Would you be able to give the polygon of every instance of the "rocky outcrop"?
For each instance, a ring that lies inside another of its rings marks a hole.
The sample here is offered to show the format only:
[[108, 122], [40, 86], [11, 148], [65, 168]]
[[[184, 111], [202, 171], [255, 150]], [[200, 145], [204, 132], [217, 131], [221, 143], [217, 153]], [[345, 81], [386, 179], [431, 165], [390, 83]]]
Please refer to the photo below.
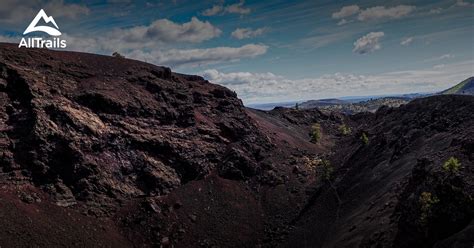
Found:
[[38, 50], [21, 50], [6, 46], [1, 50], [2, 138], [3, 149], [2, 168], [5, 173], [10, 173], [12, 181], [20, 176], [55, 192], [64, 191], [70, 192], [71, 201], [79, 200], [94, 201], [103, 197], [109, 198], [160, 195], [188, 182], [205, 177], [215, 170], [225, 177], [247, 177], [256, 174], [258, 158], [256, 153], [268, 145], [251, 124], [243, 109], [241, 101], [235, 97], [235, 93], [197, 77], [191, 77], [172, 73], [168, 68], [154, 66], [134, 61], [73, 53], [60, 53]]
[[[264, 157], [264, 153], [272, 146], [253, 124], [235, 93], [221, 86], [212, 84], [197, 76], [190, 76], [174, 73], [169, 69], [131, 60], [86, 54], [58, 52], [35, 49], [20, 49], [4, 43], [0, 48], [0, 183], [6, 188], [33, 186], [41, 190], [52, 204], [91, 216], [101, 216], [111, 218], [120, 226], [129, 224], [118, 220], [126, 204], [141, 205], [141, 199], [153, 200], [193, 181], [202, 180], [214, 174], [224, 178], [243, 180], [261, 173], [260, 163]], [[159, 235], [149, 242], [159, 243], [163, 235]]]

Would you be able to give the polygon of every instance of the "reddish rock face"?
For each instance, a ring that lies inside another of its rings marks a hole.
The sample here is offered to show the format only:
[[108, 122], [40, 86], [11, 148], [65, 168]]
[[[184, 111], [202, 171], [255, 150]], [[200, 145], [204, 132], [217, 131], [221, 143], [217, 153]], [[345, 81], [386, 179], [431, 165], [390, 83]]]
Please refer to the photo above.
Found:
[[[434, 244], [452, 244], [468, 234], [472, 211], [472, 203], [473, 117], [474, 102], [472, 97], [450, 96], [421, 99], [400, 108], [383, 108], [375, 114], [344, 115], [313, 110], [278, 109], [268, 112], [246, 109], [234, 92], [198, 77], [174, 73], [170, 69], [127, 59], [79, 53], [17, 48], [8, 44], [0, 44], [0, 217], [0, 240], [0, 246], [119, 246], [232, 247], [279, 247], [404, 246], [430, 246]], [[419, 195], [427, 190], [440, 200], [424, 223], [415, 222], [420, 215]], [[458, 156], [463, 166], [458, 174], [449, 175], [439, 170], [441, 161], [450, 156]], [[310, 142], [311, 125], [320, 123], [321, 139], [315, 144]], [[349, 134], [341, 134], [340, 128], [343, 124], [352, 129]], [[366, 145], [359, 140], [362, 132], [369, 137]]]
[[[134, 232], [140, 228], [126, 229], [136, 221], [127, 217], [121, 222], [122, 214], [129, 215], [128, 209], [141, 208], [142, 204], [148, 205], [151, 200], [153, 213], [161, 219], [162, 197], [193, 181], [206, 181], [209, 176], [234, 180], [227, 183], [239, 185], [229, 187], [239, 195], [245, 195], [249, 186], [241, 183], [263, 173], [262, 165], [273, 147], [269, 139], [258, 130], [235, 93], [221, 86], [212, 84], [200, 77], [173, 73], [170, 69], [127, 59], [68, 52], [58, 52], [35, 49], [19, 49], [11, 45], [5, 44], [0, 46], [0, 117], [1, 129], [0, 144], [2, 151], [0, 160], [1, 180], [9, 187], [15, 184], [36, 186], [48, 198], [47, 202], [85, 215], [111, 218], [120, 226], [124, 225], [128, 234], [141, 236]], [[167, 237], [169, 229], [142, 237], [150, 244], [160, 242], [165, 236], [170, 244], [175, 242], [174, 237]], [[133, 214], [138, 218], [150, 208], [146, 207]], [[150, 223], [143, 227], [148, 233], [156, 223]], [[251, 201], [256, 201], [253, 194], [247, 194]], [[250, 206], [243, 206], [243, 216]], [[251, 236], [251, 242], [256, 243], [257, 239]], [[186, 187], [193, 191], [197, 187]]]
[[[52, 52], [44, 50], [27, 50], [4, 46], [2, 50], [2, 100], [3, 128], [8, 130], [2, 140], [13, 155], [4, 165], [6, 172], [21, 172], [35, 183], [43, 185], [59, 185], [71, 194], [71, 200], [93, 200], [98, 195], [106, 195], [112, 198], [163, 194], [187, 182], [205, 177], [216, 170], [223, 176], [244, 178], [255, 174], [257, 168], [256, 153], [269, 144], [257, 131], [246, 114], [241, 102], [234, 93], [223, 87], [211, 84], [199, 77], [172, 73], [169, 68], [159, 67], [131, 60], [84, 54]], [[247, 168], [232, 167], [233, 158], [245, 160]], [[229, 160], [227, 167], [219, 162]]]

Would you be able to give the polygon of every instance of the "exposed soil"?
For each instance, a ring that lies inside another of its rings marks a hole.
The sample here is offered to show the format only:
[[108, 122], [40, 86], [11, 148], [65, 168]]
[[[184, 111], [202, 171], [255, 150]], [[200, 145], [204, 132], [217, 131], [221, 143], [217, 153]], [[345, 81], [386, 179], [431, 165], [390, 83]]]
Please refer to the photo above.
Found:
[[[9, 44], [0, 44], [0, 227], [0, 247], [55, 247], [59, 246], [104, 247], [472, 247], [474, 234], [473, 218], [474, 96], [440, 96], [418, 99], [399, 108], [381, 108], [375, 114], [367, 113], [349, 116], [316, 110], [277, 109], [267, 112], [245, 108], [234, 92], [198, 77], [174, 73], [170, 69], [127, 59], [79, 53], [50, 51], [42, 49], [19, 49]], [[449, 157], [456, 157], [462, 165], [456, 172], [441, 168]], [[311, 126], [316, 123], [321, 126], [321, 139], [311, 143]], [[428, 194], [432, 204], [422, 204], [420, 196]], [[341, 124], [352, 130], [343, 135]], [[363, 132], [368, 138], [367, 144], [360, 140]]]

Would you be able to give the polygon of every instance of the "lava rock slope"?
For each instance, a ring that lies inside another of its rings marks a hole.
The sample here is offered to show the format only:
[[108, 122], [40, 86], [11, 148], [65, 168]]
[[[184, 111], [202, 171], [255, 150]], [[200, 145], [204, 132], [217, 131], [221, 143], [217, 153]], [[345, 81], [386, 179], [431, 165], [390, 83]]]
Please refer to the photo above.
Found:
[[[282, 239], [292, 215], [296, 215], [299, 209], [291, 206], [296, 202], [304, 202], [305, 192], [291, 193], [289, 187], [300, 188], [303, 183], [285, 184], [293, 164], [304, 164], [303, 154], [316, 154], [312, 149], [302, 150], [277, 146], [266, 133], [261, 132], [235, 93], [221, 86], [212, 84], [199, 77], [173, 73], [170, 69], [127, 59], [71, 52], [50, 51], [45, 49], [19, 49], [11, 44], [0, 44], [0, 184], [2, 188], [0, 203], [6, 206], [20, 206], [16, 217], [28, 212], [28, 219], [12, 227], [11, 231], [32, 237], [29, 241], [15, 235], [1, 234], [0, 245], [28, 246], [28, 244], [54, 245], [60, 243], [68, 246], [76, 244], [75, 240], [64, 238], [83, 230], [85, 235], [99, 246], [109, 246], [107, 240], [118, 240], [119, 246], [221, 246], [249, 246], [277, 242]], [[18, 219], [11, 217], [11, 208], [0, 208], [2, 226], [10, 226]], [[74, 219], [68, 217], [78, 215], [88, 221], [73, 230], [69, 230]], [[40, 230], [64, 230], [41, 239]], [[62, 209], [55, 216], [40, 209]], [[98, 230], [96, 235], [87, 235], [86, 230]], [[100, 229], [102, 222], [110, 224]]]
[[[270, 145], [251, 123], [240, 101], [233, 92], [223, 87], [211, 84], [199, 77], [172, 73], [169, 68], [158, 67], [136, 61], [88, 54], [19, 49], [4, 43], [0, 49], [0, 145], [1, 149], [0, 162], [1, 173], [0, 181], [4, 187], [20, 192], [29, 185], [42, 190], [55, 205], [75, 210], [89, 216], [118, 218], [117, 214], [132, 200], [162, 196], [191, 181], [201, 179], [214, 173], [224, 178], [243, 179], [255, 175], [260, 169], [259, 162]], [[163, 235], [153, 234], [159, 238]]]
[[[330, 158], [334, 173], [322, 186], [316, 186], [314, 201], [309, 204], [296, 222], [288, 240], [287, 246], [317, 247], [471, 247], [474, 239], [472, 218], [474, 207], [473, 195], [474, 123], [474, 97], [452, 95], [417, 99], [406, 105], [396, 108], [382, 107], [374, 114], [367, 113], [350, 116], [352, 133], [337, 141]], [[452, 157], [459, 162], [455, 169], [450, 169], [444, 165]]]

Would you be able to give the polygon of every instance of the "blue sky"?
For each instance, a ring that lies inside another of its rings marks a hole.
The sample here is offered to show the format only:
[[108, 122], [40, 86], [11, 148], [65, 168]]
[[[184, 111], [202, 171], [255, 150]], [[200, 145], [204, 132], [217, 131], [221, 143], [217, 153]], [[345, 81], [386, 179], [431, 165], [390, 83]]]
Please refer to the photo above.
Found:
[[422, 1], [242, 1], [186, 1], [182, 0], [166, 1], [134, 1], [120, 0], [98, 1], [31, 1], [3, 0], [0, 9], [0, 41], [19, 43], [24, 30], [41, 8], [55, 18], [70, 50], [111, 55], [115, 50], [128, 57], [171, 67], [173, 71], [202, 75], [212, 82], [224, 85], [236, 91], [246, 104], [312, 99], [345, 96], [386, 94], [437, 91], [448, 87], [474, 74], [474, 2], [466, 0]]

